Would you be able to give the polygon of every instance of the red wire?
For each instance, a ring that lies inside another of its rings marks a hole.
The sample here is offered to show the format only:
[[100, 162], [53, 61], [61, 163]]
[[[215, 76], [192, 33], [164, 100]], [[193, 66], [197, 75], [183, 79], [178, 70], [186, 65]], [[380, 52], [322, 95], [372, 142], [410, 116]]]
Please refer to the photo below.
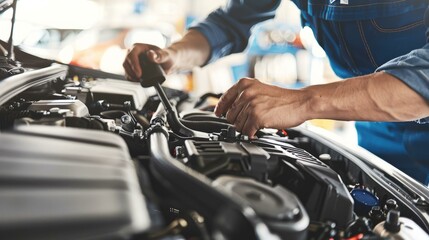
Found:
[[361, 240], [364, 236], [365, 235], [361, 233], [359, 234], [358, 234], [349, 238], [346, 238], [342, 240]]

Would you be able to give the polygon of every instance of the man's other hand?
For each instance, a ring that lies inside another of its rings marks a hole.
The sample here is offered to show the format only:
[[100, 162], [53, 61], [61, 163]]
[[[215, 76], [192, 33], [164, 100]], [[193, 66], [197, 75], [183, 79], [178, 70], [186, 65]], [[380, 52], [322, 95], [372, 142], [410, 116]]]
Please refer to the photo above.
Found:
[[307, 114], [309, 107], [307, 103], [308, 95], [305, 90], [294, 90], [286, 89], [262, 83], [256, 79], [247, 78], [243, 78], [228, 90], [221, 98], [215, 110], [216, 116], [226, 116], [227, 121], [234, 124], [238, 131], [251, 137], [253, 137], [257, 131], [262, 128], [269, 128], [282, 129], [299, 125], [308, 119]]

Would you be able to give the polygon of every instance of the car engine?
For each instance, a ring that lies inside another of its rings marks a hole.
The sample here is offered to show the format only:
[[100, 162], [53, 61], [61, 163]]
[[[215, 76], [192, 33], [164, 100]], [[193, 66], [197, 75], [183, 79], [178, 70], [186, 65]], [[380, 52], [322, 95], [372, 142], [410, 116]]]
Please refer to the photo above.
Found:
[[263, 129], [253, 138], [242, 135], [224, 119], [214, 116], [208, 98], [219, 98], [219, 94], [209, 93], [197, 99], [181, 91], [162, 87], [163, 75], [156, 71], [156, 66], [146, 66], [148, 75], [139, 83], [125, 81], [122, 76], [107, 76], [100, 72], [56, 64], [47, 63], [42, 67], [24, 66], [26, 71], [0, 80], [0, 179], [0, 237], [6, 239], [296, 239], [429, 239], [429, 201], [429, 191], [423, 186], [367, 152], [351, 149], [317, 131], [305, 126], [285, 130]]

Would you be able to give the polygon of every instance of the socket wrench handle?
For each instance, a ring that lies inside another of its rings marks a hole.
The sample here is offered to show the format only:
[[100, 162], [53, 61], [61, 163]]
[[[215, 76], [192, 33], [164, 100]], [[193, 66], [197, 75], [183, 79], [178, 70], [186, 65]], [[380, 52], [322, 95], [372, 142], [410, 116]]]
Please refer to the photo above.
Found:
[[144, 53], [139, 56], [139, 61], [142, 72], [142, 77], [141, 75], [140, 82], [141, 86], [145, 88], [152, 87], [158, 85], [160, 85], [166, 80], [164, 71], [160, 65], [149, 60], [146, 53]]

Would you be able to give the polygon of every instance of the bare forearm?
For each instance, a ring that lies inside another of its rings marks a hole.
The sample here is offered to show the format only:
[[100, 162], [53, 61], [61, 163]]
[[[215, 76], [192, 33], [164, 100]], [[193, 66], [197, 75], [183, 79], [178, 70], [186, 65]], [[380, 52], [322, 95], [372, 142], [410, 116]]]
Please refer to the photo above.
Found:
[[250, 136], [254, 135], [258, 129], [269, 127], [279, 129], [287, 128], [296, 126], [307, 120], [316, 119], [355, 120], [380, 121], [409, 121], [429, 116], [429, 104], [419, 95], [400, 80], [386, 73], [376, 73], [329, 84], [317, 85], [297, 90], [281, 88], [262, 83], [254, 79], [244, 78], [229, 89], [221, 98], [215, 110], [216, 116], [226, 116], [227, 120], [235, 125], [239, 131]]
[[191, 69], [196, 66], [201, 66], [206, 62], [209, 57], [211, 49], [209, 44], [205, 36], [199, 32], [195, 30], [189, 30], [182, 39], [174, 43], [166, 49], [174, 58], [175, 70], [187, 70]]
[[400, 80], [386, 73], [382, 72], [354, 78], [339, 82], [323, 85], [310, 86], [304, 90], [310, 96], [308, 116], [309, 119], [322, 118], [342, 120], [357, 120], [380, 121], [406, 121], [415, 120], [424, 117], [429, 116], [429, 104], [419, 95]]

